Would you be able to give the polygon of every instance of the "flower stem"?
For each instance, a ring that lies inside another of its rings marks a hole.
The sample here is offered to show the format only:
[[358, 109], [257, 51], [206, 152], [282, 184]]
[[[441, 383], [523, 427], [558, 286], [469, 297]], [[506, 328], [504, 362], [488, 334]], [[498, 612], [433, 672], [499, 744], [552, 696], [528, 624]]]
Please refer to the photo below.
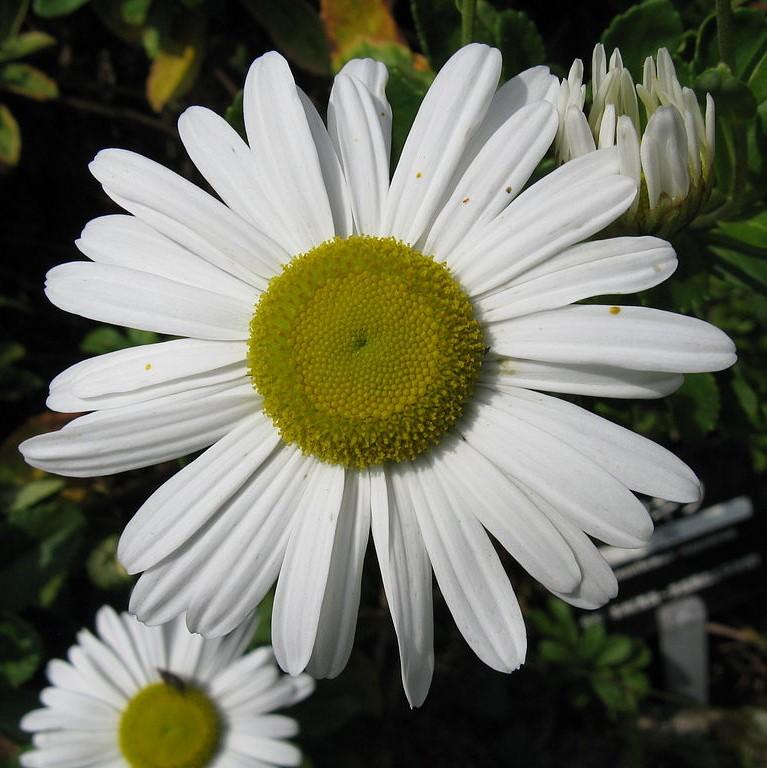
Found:
[[720, 60], [727, 65], [734, 74], [735, 64], [733, 30], [732, 11], [730, 0], [716, 0], [717, 28]]
[[473, 41], [474, 33], [474, 22], [476, 7], [476, 0], [463, 0], [461, 13], [462, 15], [462, 45], [467, 45]]

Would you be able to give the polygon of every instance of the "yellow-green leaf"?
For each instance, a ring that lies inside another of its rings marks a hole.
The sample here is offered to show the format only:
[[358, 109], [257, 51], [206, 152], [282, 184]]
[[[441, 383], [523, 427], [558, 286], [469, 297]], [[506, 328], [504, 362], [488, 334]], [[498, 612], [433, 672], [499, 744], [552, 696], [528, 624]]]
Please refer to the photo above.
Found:
[[380, 44], [390, 42], [403, 42], [387, 0], [321, 0], [321, 16], [331, 48], [331, 62], [334, 70], [340, 69], [344, 62], [350, 58], [349, 52], [363, 43]]
[[39, 69], [30, 65], [19, 63], [10, 63], [0, 67], [0, 88], [37, 100], [46, 100], [58, 97], [58, 87], [55, 81]]
[[0, 44], [0, 62], [8, 61], [21, 58], [29, 55], [47, 47], [54, 45], [56, 41], [52, 36], [42, 32], [32, 31], [8, 38]]
[[0, 104], [0, 165], [13, 166], [17, 164], [19, 160], [21, 147], [21, 136], [18, 124], [10, 111], [5, 105]]
[[172, 34], [161, 34], [159, 49], [152, 63], [146, 86], [147, 98], [152, 108], [157, 112], [161, 111], [170, 100], [179, 98], [190, 88], [197, 76], [201, 63], [204, 35], [204, 21], [202, 15], [197, 13], [185, 13], [182, 17], [176, 18], [177, 23], [173, 25]]

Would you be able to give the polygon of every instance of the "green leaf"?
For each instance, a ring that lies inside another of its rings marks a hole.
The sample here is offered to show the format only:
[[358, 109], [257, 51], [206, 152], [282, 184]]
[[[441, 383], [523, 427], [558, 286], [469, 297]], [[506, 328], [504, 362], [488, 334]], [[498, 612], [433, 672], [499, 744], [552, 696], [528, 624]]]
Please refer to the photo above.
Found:
[[767, 101], [767, 51], [761, 58], [755, 66], [749, 78], [747, 83], [758, 103], [762, 103]]
[[290, 61], [308, 72], [319, 75], [329, 75], [331, 71], [329, 45], [322, 22], [317, 12], [307, 0], [292, 0], [292, 2], [264, 2], [264, 0], [243, 0], [244, 5], [257, 21], [268, 33], [276, 47], [281, 50]]
[[704, 70], [696, 79], [694, 85], [695, 89], [701, 93], [709, 92], [715, 100], [717, 110], [731, 120], [743, 122], [752, 119], [756, 112], [757, 104], [755, 97], [747, 85], [733, 75], [725, 64], [720, 63], [717, 67]]
[[246, 137], [246, 131], [244, 122], [243, 103], [243, 90], [239, 91], [230, 105], [225, 111], [224, 116], [227, 121], [239, 134], [244, 140]]
[[497, 11], [487, 0], [478, 0], [474, 39], [480, 42], [485, 42], [496, 47], [501, 51], [503, 58], [502, 80], [506, 80], [521, 71], [533, 65], [542, 63], [545, 59], [545, 52], [542, 39], [535, 25], [524, 12], [513, 10]]
[[433, 69], [437, 71], [460, 46], [461, 36], [461, 16], [457, 9], [455, 0], [411, 0], [411, 10], [422, 49]]
[[13, 688], [17, 687], [32, 677], [44, 658], [41, 640], [34, 628], [26, 622], [10, 613], [1, 613], [0, 618], [0, 682]]
[[537, 649], [540, 660], [546, 663], [555, 664], [559, 664], [568, 666], [575, 663], [575, 659], [572, 648], [556, 640], [545, 639], [540, 642]]
[[153, 0], [121, 0], [120, 9], [122, 18], [128, 25], [135, 26], [139, 26], [144, 24], [146, 20], [148, 12]]
[[10, 508], [10, 512], [21, 512], [31, 507], [59, 491], [65, 485], [65, 481], [61, 478], [55, 477], [45, 477], [38, 480], [33, 481], [21, 487], [12, 502]]
[[746, 379], [742, 371], [741, 366], [737, 365], [733, 368], [733, 375], [731, 379], [731, 386], [741, 407], [746, 414], [752, 426], [758, 429], [762, 427], [763, 421], [761, 411], [761, 404], [760, 399], [757, 393]]
[[134, 346], [156, 343], [160, 340], [160, 336], [152, 332], [133, 329], [123, 329], [111, 326], [100, 326], [86, 334], [80, 344], [80, 349], [87, 354], [98, 355]]
[[568, 604], [555, 598], [550, 598], [547, 602], [548, 611], [556, 623], [557, 627], [557, 636], [562, 640], [571, 644], [576, 644], [579, 632], [578, 627], [575, 621], [572, 609]]
[[709, 432], [715, 428], [718, 422], [720, 409], [720, 397], [716, 380], [712, 374], [708, 373], [686, 374], [683, 384], [671, 398], [681, 435], [701, 439]]
[[711, 251], [729, 265], [745, 275], [763, 285], [767, 285], [767, 259], [763, 256], [753, 256], [742, 252], [738, 250], [716, 246], [712, 246]]
[[595, 660], [595, 666], [602, 667], [617, 666], [627, 661], [630, 657], [634, 649], [634, 645], [631, 639], [624, 635], [614, 634], [607, 637], [601, 650]]
[[24, 57], [51, 46], [55, 45], [56, 41], [54, 37], [42, 32], [33, 31], [28, 32], [6, 39], [0, 46], [0, 62], [3, 62]]
[[590, 678], [590, 683], [593, 691], [602, 702], [609, 712], [616, 714], [623, 712], [631, 711], [635, 709], [636, 703], [631, 697], [626, 695], [626, 690], [622, 684], [612, 676], [597, 677]]
[[736, 241], [758, 249], [763, 249], [767, 250], [767, 211], [763, 211], [749, 219], [738, 221], [720, 221], [717, 225], [716, 234], [721, 232], [732, 239]]
[[25, 349], [22, 345], [17, 342], [4, 341], [0, 343], [0, 367], [6, 367], [23, 358], [26, 354]]
[[112, 590], [121, 588], [131, 583], [133, 579], [118, 560], [116, 555], [119, 536], [115, 534], [102, 540], [91, 552], [86, 562], [86, 569], [91, 582], [101, 590]]
[[70, 503], [59, 500], [52, 503], [40, 504], [22, 511], [9, 511], [6, 519], [0, 526], [0, 607], [7, 610], [18, 610], [29, 605], [49, 606], [57, 595], [81, 543], [85, 520], [79, 509]]
[[682, 20], [670, 0], [646, 0], [623, 13], [615, 17], [600, 38], [609, 56], [614, 48], [619, 47], [623, 61], [635, 79], [641, 77], [645, 57], [656, 55], [659, 48], [665, 47], [672, 51], [676, 49], [683, 32]]
[[88, 2], [88, 0], [34, 0], [33, 5], [33, 9], [36, 14], [42, 17], [49, 18], [67, 15], [70, 14]]
[[0, 4], [0, 42], [17, 35], [26, 16], [29, 4], [29, 0], [3, 0]]
[[55, 81], [39, 69], [30, 65], [21, 63], [10, 63], [0, 67], [0, 88], [37, 100], [46, 100], [58, 97], [58, 87]]
[[194, 82], [200, 69], [205, 38], [205, 16], [200, 12], [186, 12], [181, 15], [177, 15], [159, 30], [159, 47], [153, 59], [146, 85], [147, 100], [154, 111], [160, 112], [168, 102], [179, 98], [187, 92]]
[[576, 644], [576, 652], [582, 661], [587, 662], [594, 660], [601, 654], [609, 641], [607, 637], [604, 625], [596, 623], [587, 627], [580, 636]]
[[0, 165], [13, 166], [17, 164], [20, 158], [21, 144], [21, 136], [19, 126], [10, 110], [4, 105], [0, 103]]
[[[733, 73], [737, 78], [746, 82], [767, 50], [767, 19], [761, 10], [740, 7], [733, 12], [733, 28], [735, 65]], [[720, 61], [716, 22], [716, 16], [713, 14], [704, 21], [699, 30], [694, 63], [695, 72], [702, 72], [704, 69], [717, 66]]]

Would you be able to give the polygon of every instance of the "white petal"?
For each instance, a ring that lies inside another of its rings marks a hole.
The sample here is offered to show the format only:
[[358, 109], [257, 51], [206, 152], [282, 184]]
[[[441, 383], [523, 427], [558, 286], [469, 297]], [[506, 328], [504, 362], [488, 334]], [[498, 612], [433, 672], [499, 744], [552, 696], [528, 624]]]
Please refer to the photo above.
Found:
[[682, 375], [640, 371], [606, 366], [540, 362], [532, 360], [506, 358], [486, 361], [485, 367], [495, 378], [494, 386], [498, 388], [519, 387], [553, 392], [603, 397], [652, 399], [665, 396], [675, 391], [683, 382]]
[[568, 247], [597, 233], [627, 209], [635, 195], [635, 187], [632, 181], [620, 176], [610, 176], [597, 179], [591, 179], [571, 185], [549, 198], [545, 207], [533, 210], [524, 203], [525, 193], [516, 200], [475, 239], [454, 257], [453, 266], [458, 278], [472, 296], [497, 289], [526, 270], [540, 263]]
[[237, 731], [234, 731], [228, 734], [227, 741], [228, 748], [247, 756], [251, 756], [271, 765], [280, 766], [298, 766], [301, 762], [302, 757], [299, 749], [290, 743]]
[[456, 173], [458, 178], [462, 175], [490, 138], [516, 112], [529, 104], [545, 100], [555, 104], [554, 93], [558, 86], [557, 78], [550, 74], [547, 66], [537, 66], [526, 70], [513, 77], [501, 86], [494, 94], [483, 120], [469, 141]]
[[384, 215], [382, 232], [409, 243], [416, 243], [432, 220], [470, 138], [483, 119], [497, 84], [501, 65], [500, 52], [484, 45], [472, 44], [461, 49], [444, 65], [424, 98], [407, 139], [391, 184]]
[[222, 270], [164, 236], [136, 217], [118, 214], [105, 216], [92, 220], [86, 225], [76, 243], [79, 250], [93, 261], [150, 273], [177, 282], [239, 299], [253, 305], [258, 300], [259, 290]]
[[65, 476], [86, 477], [111, 474], [154, 464], [182, 456], [211, 444], [228, 432], [244, 417], [261, 406], [248, 381], [242, 383], [218, 385], [156, 399], [145, 403], [95, 412], [76, 419], [58, 431], [30, 438], [19, 446], [27, 462], [36, 467]]
[[246, 301], [139, 271], [111, 265], [81, 262], [71, 262], [56, 266], [47, 273], [45, 292], [50, 301], [61, 309], [98, 321], [166, 334], [216, 340], [248, 339], [253, 305]]
[[161, 165], [135, 153], [124, 150], [110, 149], [100, 151], [89, 166], [91, 172], [102, 184], [106, 193], [119, 205], [161, 233], [217, 267], [262, 290], [274, 272], [273, 265], [286, 262], [287, 256], [280, 246], [207, 193]]
[[385, 155], [388, 161], [390, 154], [392, 118], [392, 112], [391, 107], [386, 97], [386, 87], [388, 80], [388, 70], [383, 63], [368, 58], [366, 59], [352, 59], [343, 66], [339, 74], [352, 77], [363, 83], [374, 99], [378, 119], [380, 123], [385, 146]]
[[496, 670], [509, 672], [519, 667], [524, 660], [526, 649], [525, 627], [513, 589], [489, 538], [476, 517], [452, 500], [435, 476], [431, 467], [424, 462], [414, 462], [415, 472], [403, 474], [413, 502], [420, 531], [440, 589], [462, 635], [481, 660]]
[[691, 469], [665, 448], [643, 437], [564, 400], [520, 389], [516, 391], [508, 391], [494, 401], [499, 407], [560, 439], [605, 469], [629, 488], [647, 495], [684, 503], [699, 501], [701, 492], [700, 484]]
[[328, 130], [342, 163], [351, 194], [351, 201], [356, 231], [361, 234], [376, 235], [380, 232], [381, 217], [389, 183], [389, 150], [381, 122], [380, 109], [374, 97], [361, 81], [347, 75], [339, 74], [335, 79], [328, 106]]
[[504, 289], [477, 300], [477, 306], [485, 322], [506, 320], [535, 312], [558, 308], [592, 296], [632, 293], [652, 287], [667, 279], [676, 269], [677, 261], [674, 250], [667, 242], [651, 237], [626, 237], [583, 243], [572, 247], [547, 260], [513, 280]]
[[588, 536], [542, 498], [527, 487], [521, 486], [522, 490], [533, 498], [536, 504], [556, 527], [569, 545], [577, 561], [582, 574], [582, 580], [574, 590], [566, 592], [551, 591], [560, 598], [577, 607], [585, 609], [597, 609], [618, 594], [618, 583], [612, 570]]
[[616, 145], [616, 113], [614, 104], [607, 104], [600, 125], [597, 145], [599, 149], [610, 147]]
[[153, 678], [148, 675], [133, 639], [124, 622], [136, 622], [135, 618], [126, 614], [119, 615], [109, 606], [103, 606], [96, 614], [96, 625], [98, 633], [104, 642], [108, 644], [122, 661], [134, 680], [137, 690], [146, 686]]
[[577, 158], [592, 152], [597, 148], [587, 120], [582, 110], [575, 105], [570, 104], [565, 113], [565, 128], [566, 148], [563, 155], [568, 159]]
[[266, 234], [282, 247], [286, 253], [300, 253], [303, 244], [297, 239], [291, 230], [289, 217], [275, 203], [269, 194], [264, 170], [260, 168], [253, 153], [237, 132], [228, 122], [212, 111], [202, 107], [194, 106], [187, 109], [179, 118], [178, 127], [180, 136], [190, 157], [201, 173], [225, 203], [244, 219]]
[[190, 339], [180, 339], [124, 349], [79, 362], [58, 375], [50, 384], [50, 394], [46, 404], [52, 410], [74, 413], [129, 405], [211, 384], [218, 384], [247, 376], [246, 362], [247, 348], [244, 342], [221, 342]]
[[537, 102], [518, 110], [490, 137], [457, 183], [430, 231], [424, 250], [442, 261], [450, 259], [451, 252], [464, 238], [473, 226], [489, 222], [517, 196], [546, 152], [556, 132], [557, 124], [556, 110], [547, 102]]
[[408, 469], [406, 464], [404, 469], [386, 467], [386, 471], [380, 468], [371, 469], [371, 527], [383, 583], [399, 646], [403, 686], [411, 707], [420, 706], [425, 699], [432, 679], [434, 663], [433, 640], [432, 571], [415, 516], [411, 501], [397, 473]]
[[650, 118], [642, 138], [640, 150], [641, 160], [647, 187], [650, 208], [655, 207], [663, 193], [673, 200], [686, 196], [689, 190], [690, 179], [687, 164], [687, 138], [682, 117], [675, 107], [665, 106], [659, 108]]
[[196, 561], [199, 574], [187, 616], [188, 626], [206, 636], [216, 636], [230, 631], [252, 613], [276, 580], [284, 557], [300, 500], [305, 491], [314, 459], [302, 456], [297, 450], [280, 446], [268, 463], [251, 481], [248, 486], [229, 506], [195, 548], [192, 562]]
[[722, 331], [701, 320], [669, 312], [642, 307], [610, 307], [597, 305], [560, 308], [490, 325], [486, 331], [494, 351], [501, 355], [561, 363], [590, 364], [679, 373], [722, 370], [733, 364], [736, 358], [732, 342]]
[[581, 573], [569, 547], [551, 523], [519, 488], [491, 462], [461, 438], [444, 441], [435, 455], [434, 470], [451, 493], [456, 505], [473, 513], [482, 524], [529, 573], [548, 588], [568, 591], [575, 588], [581, 579]]
[[344, 489], [345, 471], [342, 467], [316, 462], [307, 489], [297, 514], [276, 587], [272, 620], [272, 635], [275, 657], [282, 668], [294, 675], [303, 671], [310, 659], [315, 641], [330, 568], [330, 564]]
[[121, 537], [118, 552], [118, 559], [131, 574], [145, 570], [176, 550], [209, 520], [228, 500], [234, 496], [280, 442], [280, 437], [269, 419], [260, 411], [246, 417], [233, 429], [199, 457], [184, 467], [150, 496], [126, 526]]
[[316, 149], [332, 214], [335, 234], [342, 237], [347, 237], [353, 233], [353, 220], [350, 194], [338, 155], [322, 119], [309, 98], [299, 87], [298, 93], [301, 100]]
[[529, 486], [591, 535], [618, 546], [637, 547], [646, 542], [652, 531], [652, 523], [644, 507], [626, 487], [597, 465], [556, 437], [492, 405], [493, 398], [477, 394], [482, 403], [472, 410], [462, 433], [470, 444], [495, 463], [514, 480], [519, 480]]
[[352, 649], [360, 597], [362, 570], [370, 529], [370, 478], [367, 471], [347, 471], [343, 498], [331, 556], [329, 575], [323, 601], [314, 649], [307, 671], [315, 678], [336, 677], [345, 667]]
[[288, 65], [284, 58], [275, 52], [270, 52], [253, 61], [247, 76], [244, 92], [244, 118], [250, 147], [263, 174], [265, 188], [294, 232], [303, 252], [333, 237], [335, 233], [332, 213], [317, 151], [301, 100]]

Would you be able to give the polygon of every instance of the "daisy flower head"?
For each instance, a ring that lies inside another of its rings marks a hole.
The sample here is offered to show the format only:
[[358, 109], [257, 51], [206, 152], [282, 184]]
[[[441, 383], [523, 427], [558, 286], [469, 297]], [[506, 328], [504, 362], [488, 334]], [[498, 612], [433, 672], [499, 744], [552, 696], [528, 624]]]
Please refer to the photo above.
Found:
[[523, 662], [527, 637], [517, 601], [488, 532], [545, 586], [576, 605], [597, 607], [616, 593], [615, 579], [588, 536], [629, 548], [647, 540], [652, 524], [632, 490], [686, 502], [699, 496], [699, 485], [692, 471], [661, 447], [543, 391], [607, 397], [659, 397], [676, 389], [684, 372], [717, 370], [734, 362], [733, 344], [721, 331], [699, 320], [649, 308], [573, 304], [589, 296], [632, 292], [660, 283], [677, 263], [670, 245], [653, 237], [590, 240], [630, 207], [635, 183], [619, 173], [619, 152], [613, 147], [574, 160], [522, 191], [557, 133], [556, 81], [543, 66], [524, 72], [499, 88], [500, 53], [474, 43], [458, 51], [440, 71], [422, 103], [392, 176], [389, 170], [391, 112], [385, 96], [386, 67], [372, 60], [351, 60], [333, 81], [326, 126], [276, 52], [254, 61], [244, 89], [247, 144], [213, 112], [193, 106], [179, 118], [184, 146], [221, 201], [146, 158], [119, 149], [100, 152], [91, 168], [109, 196], [132, 215], [103, 217], [88, 224], [77, 245], [93, 262], [58, 266], [48, 274], [47, 295], [59, 307], [91, 318], [188, 338], [118, 352], [79, 363], [52, 381], [49, 407], [65, 411], [93, 411], [52, 434], [32, 438], [20, 447], [30, 464], [66, 475], [100, 475], [146, 466], [211, 446], [155, 492], [124, 529], [118, 555], [130, 573], [143, 572], [131, 596], [131, 611], [148, 624], [185, 614], [188, 627], [209, 637], [227, 632], [249, 615], [277, 579], [271, 635], [278, 663], [291, 674], [338, 675], [353, 644], [364, 554], [371, 533], [399, 645], [405, 691], [413, 706], [424, 701], [433, 672], [432, 575], [465, 638], [482, 661], [508, 672]]
[[[584, 108], [586, 87], [583, 83], [583, 64], [579, 59], [574, 62], [567, 78], [561, 82], [557, 99], [560, 123], [555, 144], [558, 158], [563, 161], [582, 156], [599, 148], [618, 146], [621, 172], [635, 180], [637, 195], [621, 221], [629, 230], [666, 236], [674, 234], [694, 218], [708, 199], [713, 184], [715, 137], [715, 110], [713, 98], [706, 93], [705, 118], [693, 89], [680, 85], [670, 53], [664, 48], [659, 49], [656, 57], [646, 57], [642, 82], [635, 84], [630, 72], [624, 67], [619, 48], [613, 51], [608, 64], [604, 45], [595, 45], [592, 58], [591, 103], [587, 118]], [[640, 116], [640, 100], [644, 110], [644, 122]]]
[[118, 614], [106, 605], [96, 615], [97, 636], [84, 629], [78, 635], [78, 643], [69, 649], [68, 660], [53, 659], [46, 670], [51, 685], [41, 692], [43, 708], [30, 712], [21, 721], [22, 730], [32, 732], [34, 749], [19, 756], [24, 768], [245, 768], [249, 766], [295, 766], [301, 763], [301, 751], [284, 740], [297, 734], [297, 723], [289, 717], [269, 713], [292, 705], [311, 694], [315, 681], [305, 675], [294, 678], [280, 675], [268, 646], [244, 654], [253, 634], [254, 624], [248, 621], [225, 636], [209, 640], [188, 632], [182, 617], [162, 626], [148, 627], [127, 613]]

